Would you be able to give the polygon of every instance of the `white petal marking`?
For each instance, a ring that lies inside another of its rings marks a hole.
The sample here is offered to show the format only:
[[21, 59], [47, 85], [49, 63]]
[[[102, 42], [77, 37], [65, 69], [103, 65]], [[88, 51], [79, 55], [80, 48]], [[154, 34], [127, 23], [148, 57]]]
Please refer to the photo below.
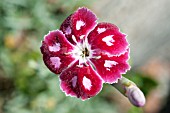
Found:
[[65, 31], [66, 36], [67, 35], [71, 34], [71, 28], [68, 26]]
[[79, 20], [78, 22], [77, 20], [76, 26], [76, 30], [80, 30], [81, 27], [85, 25], [85, 23], [83, 21]]
[[112, 46], [114, 41], [112, 37], [115, 35], [110, 35], [105, 37], [101, 40], [104, 42], [109, 46]]
[[60, 59], [59, 57], [50, 57], [50, 61], [53, 63], [51, 64], [55, 66], [55, 68], [59, 68], [61, 64]]
[[83, 39], [85, 35], [81, 35], [80, 38], [81, 39]]
[[56, 52], [60, 50], [60, 43], [55, 43], [55, 45], [51, 46], [49, 46], [49, 51], [54, 52]]
[[104, 28], [98, 28], [97, 31], [99, 34], [105, 32], [107, 30]]
[[91, 82], [92, 81], [84, 76], [83, 79], [83, 84], [86, 89], [90, 90], [92, 85]]
[[72, 79], [72, 86], [75, 87], [77, 83], [77, 76], [74, 76]]
[[105, 60], [104, 67], [111, 68], [113, 64], [114, 65], [119, 64], [117, 62], [109, 60]]

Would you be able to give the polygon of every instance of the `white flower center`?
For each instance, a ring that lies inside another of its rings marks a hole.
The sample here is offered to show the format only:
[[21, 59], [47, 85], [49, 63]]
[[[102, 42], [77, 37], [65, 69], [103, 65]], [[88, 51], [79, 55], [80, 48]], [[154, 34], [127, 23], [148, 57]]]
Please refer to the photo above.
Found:
[[[79, 65], [81, 68], [83, 64], [88, 65], [87, 62], [92, 57], [92, 53], [91, 48], [88, 42], [86, 36], [85, 39], [82, 41], [84, 42], [77, 42], [77, 41], [74, 35], [72, 35], [72, 38], [73, 40], [76, 44], [76, 46], [74, 46], [74, 49], [71, 53], [75, 59], [79, 60]], [[82, 39], [84, 38], [84, 35], [80, 36], [81, 40]]]
[[75, 36], [73, 34], [72, 37], [73, 41], [77, 44], [72, 46], [74, 46], [74, 49], [70, 52], [64, 54], [68, 55], [72, 55], [73, 58], [75, 58], [74, 62], [71, 63], [71, 64], [76, 62], [78, 59], [79, 63], [77, 66], [79, 67], [88, 66], [87, 60], [90, 64], [91, 63], [90, 59], [92, 58], [99, 59], [102, 57], [100, 56], [93, 56], [94, 53], [92, 53], [96, 51], [95, 50], [91, 50], [91, 47], [87, 40], [87, 36], [86, 38], [85, 35], [83, 35], [79, 37], [82, 41], [78, 42], [77, 41]]

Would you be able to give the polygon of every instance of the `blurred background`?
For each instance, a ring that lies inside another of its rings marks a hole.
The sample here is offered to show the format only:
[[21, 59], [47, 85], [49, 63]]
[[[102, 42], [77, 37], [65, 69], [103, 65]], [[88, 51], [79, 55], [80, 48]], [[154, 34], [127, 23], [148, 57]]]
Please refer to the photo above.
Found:
[[[170, 43], [170, 1], [168, 0], [124, 0], [54, 0], [0, 0], [0, 113], [170, 113]], [[110, 85], [104, 84], [103, 90], [96, 96], [86, 101], [82, 101], [76, 98], [66, 97], [59, 87], [59, 81], [58, 77], [47, 69], [43, 62], [41, 53], [39, 48], [44, 35], [48, 33], [48, 31], [58, 29], [65, 18], [79, 8], [78, 7], [85, 6], [92, 10], [99, 18], [98, 22], [104, 22], [102, 21], [113, 23], [119, 27], [121, 31], [128, 35], [128, 40], [130, 44], [131, 54], [130, 65], [131, 63], [132, 68], [125, 76], [136, 83], [144, 93], [147, 99], [146, 105], [142, 108], [138, 108], [131, 105], [127, 98], [125, 97]]]

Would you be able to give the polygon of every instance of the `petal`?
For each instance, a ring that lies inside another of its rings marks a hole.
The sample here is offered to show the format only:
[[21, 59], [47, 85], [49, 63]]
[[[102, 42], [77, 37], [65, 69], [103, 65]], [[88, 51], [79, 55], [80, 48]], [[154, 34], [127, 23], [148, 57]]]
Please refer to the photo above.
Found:
[[122, 54], [119, 56], [115, 56], [109, 57], [108, 55], [104, 54], [101, 53], [100, 56], [102, 56], [98, 59], [94, 58], [90, 59], [97, 71], [101, 77], [104, 81], [104, 82], [109, 83], [114, 83], [118, 81], [118, 79], [122, 78], [121, 77], [121, 74], [125, 74], [127, 70], [131, 69], [130, 68], [129, 63], [128, 65], [127, 61], [129, 58], [129, 50], [128, 50], [123, 54]]
[[88, 41], [90, 45], [91, 43], [91, 49], [95, 50], [99, 52], [101, 52], [101, 51], [105, 53], [107, 53], [113, 55], [119, 55], [125, 52], [128, 47], [128, 43], [126, 39], [126, 35], [120, 32], [119, 28], [116, 26], [112, 24], [108, 23], [99, 23], [92, 32], [91, 31], [88, 37]]
[[71, 21], [71, 16], [73, 15], [71, 15], [67, 17], [61, 25], [60, 28], [61, 32], [62, 30], [65, 35], [68, 41], [69, 40], [73, 45], [74, 43], [74, 41], [72, 39], [72, 35], [74, 35], [72, 28]]
[[72, 22], [73, 30], [74, 34], [78, 37], [82, 36], [80, 35], [85, 35], [90, 31], [96, 26], [96, 22], [97, 18], [95, 14], [88, 9], [83, 7], [84, 8], [80, 8], [73, 14], [71, 20], [72, 18]]
[[63, 72], [61, 73], [60, 78], [61, 84], [61, 88], [66, 94], [67, 95], [74, 96], [83, 100], [85, 100], [96, 95], [101, 91], [102, 87], [102, 81], [98, 74], [94, 71], [90, 65], [88, 66], [81, 66], [83, 67], [77, 66], [79, 62], [77, 62], [69, 68]]
[[97, 18], [93, 12], [92, 13], [89, 9], [82, 7], [84, 8], [79, 8], [76, 12], [69, 16], [62, 24], [60, 28], [66, 36], [70, 42], [74, 44], [73, 40], [71, 39], [73, 34], [76, 38], [77, 42], [80, 42], [96, 25], [96, 22]]
[[56, 31], [51, 31], [46, 35], [45, 36], [43, 42], [42, 40], [41, 52], [43, 55], [43, 59], [45, 64], [50, 70], [56, 74], [58, 74], [62, 72], [62, 70], [63, 70], [68, 67], [69, 64], [75, 60], [71, 55], [67, 54], [67, 53], [72, 51], [73, 50], [73, 46], [69, 43], [62, 32], [58, 30], [54, 30]]

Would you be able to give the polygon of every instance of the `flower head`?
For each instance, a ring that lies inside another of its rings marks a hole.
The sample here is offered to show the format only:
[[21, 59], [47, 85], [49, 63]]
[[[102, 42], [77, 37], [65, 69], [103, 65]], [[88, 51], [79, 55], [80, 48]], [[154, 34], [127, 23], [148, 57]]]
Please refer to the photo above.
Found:
[[44, 62], [49, 69], [56, 74], [60, 74], [59, 76], [60, 80], [60, 84], [62, 91], [66, 93], [66, 95], [74, 96], [80, 98], [84, 100], [94, 96], [101, 91], [103, 83], [110, 83], [108, 84], [116, 83], [121, 77], [121, 75], [127, 73], [125, 72], [131, 68], [127, 62], [129, 58], [129, 52], [128, 43], [126, 39], [126, 35], [120, 32], [118, 27], [110, 23], [96, 23], [97, 18], [94, 13], [93, 13], [88, 9], [83, 7], [79, 9], [68, 17], [66, 19], [62, 24], [59, 30], [50, 31], [44, 38], [42, 42], [41, 50], [43, 57]]

